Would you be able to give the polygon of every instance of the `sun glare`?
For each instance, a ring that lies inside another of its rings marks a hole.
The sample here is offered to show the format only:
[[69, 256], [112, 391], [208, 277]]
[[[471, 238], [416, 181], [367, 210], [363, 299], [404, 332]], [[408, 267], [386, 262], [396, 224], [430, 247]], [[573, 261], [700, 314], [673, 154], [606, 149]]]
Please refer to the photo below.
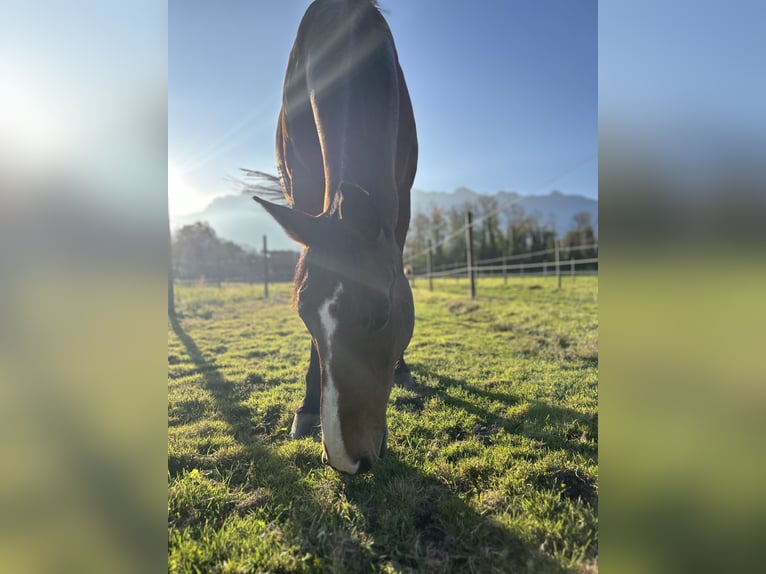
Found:
[[171, 217], [185, 215], [203, 210], [210, 202], [211, 198], [207, 197], [190, 185], [176, 167], [172, 165], [168, 165], [168, 202], [169, 212]]
[[73, 137], [67, 117], [37, 93], [30, 86], [31, 82], [6, 76], [5, 70], [0, 70], [0, 83], [3, 87], [0, 91], [0, 145], [7, 148], [6, 152], [12, 154], [14, 161], [21, 161], [36, 164], [58, 159], [67, 149], [66, 143]]

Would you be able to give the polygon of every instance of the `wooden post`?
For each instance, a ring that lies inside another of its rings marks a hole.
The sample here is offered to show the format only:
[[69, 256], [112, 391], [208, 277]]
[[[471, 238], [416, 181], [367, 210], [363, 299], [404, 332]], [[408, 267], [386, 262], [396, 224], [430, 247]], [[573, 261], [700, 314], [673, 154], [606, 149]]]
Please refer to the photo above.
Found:
[[469, 283], [470, 293], [471, 299], [474, 299], [476, 294], [475, 287], [475, 271], [473, 265], [473, 237], [472, 214], [470, 210], [466, 214], [466, 252]]
[[574, 259], [572, 256], [570, 259], [570, 273], [572, 278], [576, 277], [575, 276], [575, 266]]
[[168, 311], [169, 317], [174, 318], [176, 314], [174, 298], [174, 284], [173, 261], [172, 238], [169, 219], [168, 222], [168, 254], [169, 258], [168, 263]]
[[508, 285], [507, 284], [508, 279], [507, 268], [507, 247], [504, 247], [503, 252], [503, 258], [502, 271], [504, 280], [504, 284]]
[[264, 298], [269, 298], [269, 273], [268, 256], [267, 237], [265, 234], [263, 237], [263, 262], [264, 284]]
[[557, 280], [557, 289], [561, 290], [561, 280], [560, 265], [559, 242], [558, 240], [555, 240], [555, 269]]
[[433, 291], [432, 270], [432, 242], [429, 238], [427, 244], [428, 245], [427, 256], [427, 271], [428, 279], [429, 291]]

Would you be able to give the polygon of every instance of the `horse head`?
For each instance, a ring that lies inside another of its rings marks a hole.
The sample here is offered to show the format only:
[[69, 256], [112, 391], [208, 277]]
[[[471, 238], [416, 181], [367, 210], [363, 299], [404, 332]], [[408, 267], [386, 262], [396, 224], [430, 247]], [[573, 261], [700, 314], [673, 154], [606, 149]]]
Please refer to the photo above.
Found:
[[291, 238], [304, 247], [296, 269], [294, 299], [299, 314], [311, 334], [319, 354], [321, 369], [321, 416], [323, 459], [336, 469], [351, 474], [365, 472], [385, 452], [387, 436], [386, 407], [393, 383], [395, 365], [410, 341], [414, 324], [414, 310], [411, 290], [404, 274], [401, 251], [394, 236], [394, 230], [379, 216], [380, 210], [369, 193], [353, 183], [343, 182], [339, 187], [333, 201], [323, 213], [313, 216], [292, 208], [255, 198], [275, 219]]

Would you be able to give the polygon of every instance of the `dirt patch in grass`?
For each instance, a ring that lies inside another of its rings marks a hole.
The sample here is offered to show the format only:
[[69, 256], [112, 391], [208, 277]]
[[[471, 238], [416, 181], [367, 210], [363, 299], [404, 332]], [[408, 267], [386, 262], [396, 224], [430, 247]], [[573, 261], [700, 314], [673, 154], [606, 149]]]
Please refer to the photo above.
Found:
[[490, 324], [489, 328], [496, 332], [508, 332], [512, 331], [516, 329], [515, 325], [511, 323], [499, 321], [495, 321], [494, 323]]
[[245, 515], [248, 511], [255, 510], [268, 504], [270, 500], [270, 494], [268, 490], [263, 488], [258, 488], [244, 498], [237, 501], [235, 508], [239, 515], [241, 516]]
[[254, 417], [254, 423], [255, 431], [263, 434], [272, 435], [279, 430], [279, 422], [281, 421], [283, 410], [283, 406], [273, 404], [268, 406], [261, 412], [257, 413]]
[[495, 424], [482, 425], [478, 424], [472, 428], [472, 435], [478, 439], [483, 445], [488, 446], [493, 442], [493, 437], [503, 430], [502, 426]]
[[423, 553], [419, 559], [421, 569], [431, 572], [437, 572], [446, 571], [450, 558], [450, 551], [455, 547], [455, 540], [450, 536], [446, 535], [440, 523], [438, 509], [435, 503], [429, 499], [421, 502], [415, 510], [414, 519], [414, 525], [418, 533], [418, 541]]
[[530, 336], [522, 340], [518, 347], [518, 353], [523, 358], [533, 358], [541, 356], [546, 348], [548, 341], [543, 337], [536, 337]]
[[313, 452], [301, 450], [296, 452], [292, 456], [292, 461], [301, 471], [305, 472], [314, 469], [322, 468], [321, 456], [320, 456]]
[[249, 373], [246, 377], [244, 382], [246, 386], [251, 387], [265, 387], [266, 383], [264, 379], [259, 375], [253, 373]]
[[480, 308], [479, 304], [473, 302], [459, 301], [453, 301], [447, 304], [447, 308], [450, 313], [457, 315], [465, 315], [474, 312]]
[[466, 439], [469, 433], [462, 426], [458, 425], [451, 425], [444, 428], [444, 431], [447, 437], [452, 441], [461, 440]]
[[358, 539], [344, 529], [336, 531], [331, 538], [331, 570], [337, 572], [362, 571], [360, 568], [360, 562], [365, 563], [364, 557], [365, 553]]
[[555, 472], [556, 481], [563, 486], [563, 494], [572, 500], [580, 499], [585, 503], [594, 508], [597, 506], [598, 498], [595, 478], [579, 473], [575, 470], [569, 469], [560, 469]]
[[403, 396], [399, 396], [394, 399], [393, 404], [394, 408], [403, 411], [420, 413], [424, 408], [424, 401], [422, 397], [418, 396], [411, 397]]
[[598, 498], [596, 481], [594, 477], [587, 475], [576, 469], [564, 468], [551, 468], [546, 473], [539, 476], [535, 482], [540, 486], [560, 490], [562, 495], [568, 499], [574, 501], [580, 500], [587, 505], [593, 508], [597, 508]]
[[183, 471], [190, 470], [197, 467], [198, 461], [193, 455], [186, 453], [176, 455], [174, 454], [168, 454], [168, 470], [170, 477], [174, 478], [182, 473]]
[[185, 400], [180, 400], [173, 404], [169, 404], [168, 411], [168, 426], [178, 426], [192, 423], [201, 419], [206, 412], [208, 404], [206, 400], [196, 398]]
[[229, 423], [233, 426], [243, 425], [247, 425], [251, 416], [251, 411], [249, 407], [240, 403], [231, 402], [230, 404], [218, 405], [219, 410], [221, 410]]
[[581, 359], [598, 363], [599, 348], [597, 335], [592, 335], [587, 337], [578, 345], [577, 354]]

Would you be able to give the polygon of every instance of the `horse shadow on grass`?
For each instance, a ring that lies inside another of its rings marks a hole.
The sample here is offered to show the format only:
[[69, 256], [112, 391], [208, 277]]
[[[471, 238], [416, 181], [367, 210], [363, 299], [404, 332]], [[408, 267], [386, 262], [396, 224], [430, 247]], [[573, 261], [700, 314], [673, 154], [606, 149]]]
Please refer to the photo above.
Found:
[[209, 359], [205, 357], [191, 336], [186, 333], [181, 324], [178, 315], [169, 318], [172, 328], [195, 366], [191, 372], [201, 374], [203, 381], [203, 388], [209, 391], [214, 401], [216, 409], [231, 428], [235, 439], [239, 442], [243, 442], [249, 435], [250, 427], [250, 409], [241, 403], [242, 394], [233, 382], [226, 379], [217, 367], [214, 359]]
[[[379, 462], [369, 480], [348, 479], [346, 495], [369, 520], [368, 534], [374, 538], [373, 548], [380, 547], [381, 553], [393, 556], [396, 567], [432, 572], [493, 571], [512, 572], [557, 572], [562, 570], [561, 565], [490, 516], [477, 511], [456, 489], [435, 475], [407, 462], [400, 451], [408, 448], [401, 442], [390, 446], [388, 455]], [[577, 444], [577, 437], [569, 436], [569, 429], [597, 431], [597, 418], [573, 410], [539, 401], [523, 399], [529, 405], [520, 418], [504, 416], [491, 403], [509, 406], [522, 402], [519, 397], [493, 389], [480, 388], [464, 381], [428, 370], [423, 365], [410, 363], [416, 383], [409, 393], [400, 394], [391, 403], [393, 409], [417, 413], [423, 410], [429, 397], [437, 397], [447, 405], [470, 414], [471, 426], [465, 427], [456, 421], [444, 428], [446, 442], [475, 438], [487, 447], [503, 432], [527, 437], [553, 449], [565, 449], [570, 457], [577, 454], [596, 459], [596, 446]], [[597, 509], [596, 481], [576, 469], [552, 467], [533, 480], [535, 489], [560, 490], [563, 496]], [[389, 534], [396, 531], [413, 541], [409, 546], [396, 542]], [[417, 384], [426, 378], [437, 381], [437, 386]], [[450, 388], [462, 390], [461, 397], [449, 393]], [[398, 507], [409, 503], [409, 514]], [[381, 498], [392, 502], [388, 505], [379, 503]], [[596, 550], [588, 549], [588, 557]]]
[[[490, 517], [479, 513], [449, 487], [422, 469], [407, 463], [393, 447], [367, 477], [346, 477], [345, 497], [366, 519], [365, 533], [372, 542], [372, 564], [383, 563], [399, 571], [431, 572], [562, 572], [559, 564], [522, 539], [510, 529]], [[360, 572], [374, 570], [369, 568], [358, 568]]]
[[[393, 566], [397, 570], [425, 572], [485, 571], [488, 567], [497, 571], [558, 572], [561, 567], [549, 557], [532, 548], [509, 529], [474, 509], [448, 486], [402, 458], [394, 447], [370, 474], [357, 477], [338, 475], [334, 480], [322, 474], [335, 472], [322, 466], [319, 454], [307, 438], [293, 444], [299, 447], [288, 457], [278, 455], [273, 444], [268, 444], [260, 434], [251, 408], [244, 404], [242, 391], [222, 374], [213, 359], [207, 358], [176, 317], [171, 319], [171, 326], [202, 378], [202, 385], [212, 396], [216, 410], [231, 429], [231, 434], [242, 449], [229, 460], [220, 460], [213, 464], [199, 458], [179, 456], [168, 457], [169, 473], [172, 478], [194, 468], [221, 473], [230, 489], [239, 488], [252, 493], [244, 505], [228, 505], [225, 513], [211, 522], [221, 528], [231, 516], [254, 512], [274, 523], [294, 540], [300, 541], [297, 550], [301, 556], [312, 555], [316, 560], [311, 570], [329, 572], [369, 572]], [[443, 393], [445, 401], [485, 419], [490, 424], [495, 416], [469, 403]], [[444, 391], [422, 387], [414, 391], [423, 396]], [[204, 571], [214, 569], [218, 564], [202, 563], [191, 565]], [[495, 400], [503, 400], [502, 394], [478, 389]], [[356, 518], [348, 518], [348, 505], [355, 509]], [[203, 514], [195, 519], [201, 524], [211, 519]], [[444, 381], [449, 384], [465, 384], [458, 381]], [[178, 526], [195, 526], [188, 522]]]
[[[194, 513], [194, 520], [188, 519], [189, 511], [182, 516], [173, 516], [173, 523], [180, 528], [193, 528], [205, 523], [212, 523], [218, 528], [223, 527], [226, 520], [244, 512], [253, 512], [278, 525], [280, 529], [299, 544], [297, 551], [301, 556], [310, 555], [316, 558], [311, 571], [330, 572], [367, 572], [370, 565], [382, 560], [379, 549], [364, 543], [361, 538], [372, 534], [355, 532], [344, 515], [337, 510], [337, 497], [344, 497], [346, 488], [352, 488], [356, 477], [340, 477], [340, 493], [334, 492], [337, 483], [319, 494], [316, 486], [311, 486], [311, 475], [333, 472], [322, 465], [320, 454], [308, 438], [291, 444], [298, 447], [286, 457], [278, 455], [274, 444], [267, 444], [258, 432], [259, 422], [253, 420], [254, 413], [243, 401], [243, 395], [235, 383], [227, 379], [216, 365], [214, 359], [206, 357], [194, 340], [184, 329], [178, 317], [172, 317], [171, 326], [194, 365], [193, 371], [202, 377], [202, 387], [212, 395], [215, 410], [228, 425], [232, 436], [241, 448], [230, 459], [213, 463], [203, 457], [188, 455], [169, 456], [168, 465], [170, 477], [174, 478], [194, 469], [220, 474], [230, 489], [241, 488], [251, 493], [243, 510], [232, 504], [215, 516], [207, 516], [203, 513]], [[195, 563], [187, 566], [209, 572], [220, 567], [219, 563]], [[252, 373], [247, 377], [251, 385], [258, 376]], [[256, 569], [267, 570], [267, 564], [255, 564]]]
[[[415, 396], [399, 396], [394, 402], [394, 407], [421, 411], [429, 398], [436, 397], [449, 406], [472, 415], [478, 422], [470, 426], [460, 422], [454, 422], [444, 428], [442, 440], [456, 441], [474, 438], [487, 447], [502, 440], [503, 435], [513, 435], [527, 438], [537, 445], [533, 454], [524, 453], [524, 457], [533, 460], [541, 458], [549, 450], [565, 451], [569, 460], [583, 457], [598, 462], [598, 413], [589, 414], [536, 399], [521, 398], [513, 394], [480, 387], [459, 379], [433, 371], [420, 364], [412, 364], [413, 373], [421, 382], [426, 379], [436, 381], [436, 385], [416, 384], [412, 390]], [[562, 495], [573, 500], [579, 499], [585, 504], [597, 511], [598, 505], [597, 478], [586, 474], [576, 465], [549, 466], [533, 481], [536, 487], [546, 489], [563, 487]], [[528, 406], [511, 417], [500, 413], [506, 408], [523, 402]], [[459, 389], [461, 396], [454, 396], [449, 389]], [[484, 405], [493, 403], [501, 405], [488, 408]]]
[[[217, 459], [213, 462], [203, 456], [183, 455], [168, 455], [168, 473], [173, 478], [193, 469], [198, 469], [219, 474], [231, 489], [240, 488], [252, 494], [247, 504], [229, 507], [232, 512], [264, 511], [268, 515], [269, 508], [286, 507], [294, 504], [309, 512], [321, 513], [321, 509], [310, 490], [302, 481], [301, 468], [308, 465], [299, 452], [294, 458], [295, 466], [285, 463], [285, 459], [277, 455], [259, 433], [260, 423], [254, 419], [252, 410], [244, 401], [247, 397], [247, 391], [225, 377], [216, 365], [215, 360], [205, 357], [192, 337], [185, 331], [178, 316], [170, 318], [171, 326], [202, 378], [202, 386], [212, 397], [215, 410], [229, 427], [231, 436], [241, 448], [234, 450], [230, 456]], [[251, 387], [256, 384], [257, 375], [250, 374], [245, 384]], [[209, 518], [202, 515], [198, 518], [201, 524]], [[201, 566], [203, 570], [213, 567], [207, 563]], [[316, 466], [322, 464], [317, 456]], [[224, 515], [219, 522], [218, 527], [223, 523]]]
[[[591, 415], [536, 399], [521, 398], [513, 394], [480, 387], [430, 369], [421, 364], [413, 363], [411, 367], [418, 381], [429, 379], [437, 381], [436, 386], [425, 385], [421, 382], [414, 385], [412, 390], [418, 397], [417, 401], [421, 409], [428, 398], [437, 397], [448, 405], [474, 415], [480, 422], [472, 428], [463, 428], [457, 424], [447, 428], [448, 436], [451, 440], [460, 440], [474, 436], [486, 446], [497, 433], [503, 432], [522, 436], [540, 442], [553, 449], [563, 449], [570, 455], [580, 455], [597, 460], [597, 446], [594, 442], [580, 440], [584, 433], [595, 440], [598, 432], [598, 414]], [[509, 417], [481, 406], [482, 399], [508, 407], [524, 402], [528, 404], [527, 408], [518, 415]], [[448, 389], [459, 389], [468, 399], [452, 395]], [[402, 402], [407, 403], [413, 399], [403, 398]], [[470, 397], [478, 399], [473, 402]]]

